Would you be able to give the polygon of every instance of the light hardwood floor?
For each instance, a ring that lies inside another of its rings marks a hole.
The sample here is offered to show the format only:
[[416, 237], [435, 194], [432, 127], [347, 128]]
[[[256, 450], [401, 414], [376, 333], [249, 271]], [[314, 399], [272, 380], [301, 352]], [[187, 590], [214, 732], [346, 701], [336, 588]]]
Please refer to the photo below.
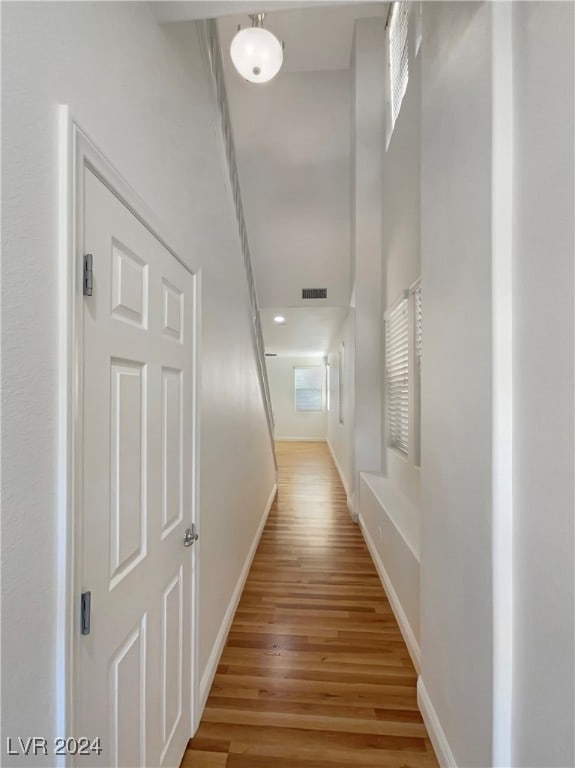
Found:
[[278, 494], [266, 525], [216, 675], [198, 732], [190, 741], [181, 768], [335, 768], [341, 766], [395, 766], [399, 768], [431, 768], [438, 765], [416, 702], [416, 673], [361, 534], [348, 513], [345, 494], [326, 443], [277, 443], [279, 469]]

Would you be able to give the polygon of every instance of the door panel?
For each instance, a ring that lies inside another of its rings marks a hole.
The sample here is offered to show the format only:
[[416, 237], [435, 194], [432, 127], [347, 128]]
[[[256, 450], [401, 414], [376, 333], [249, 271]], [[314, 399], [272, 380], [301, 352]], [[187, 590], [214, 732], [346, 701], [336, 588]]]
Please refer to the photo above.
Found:
[[112, 295], [112, 312], [115, 317], [143, 328], [147, 328], [148, 280], [148, 265], [135, 254], [131, 252], [117, 240], [113, 239], [112, 244], [112, 268], [113, 272]]
[[146, 684], [146, 617], [144, 616], [138, 626], [131, 632], [126, 640], [112, 657], [110, 668], [110, 693], [109, 698], [112, 706], [111, 715], [111, 742], [114, 765], [145, 765], [145, 731], [143, 726], [145, 722]]
[[110, 590], [146, 557], [146, 448], [147, 436], [145, 420], [145, 369], [142, 364], [129, 361], [111, 360], [111, 441], [110, 452], [111, 464], [110, 533], [111, 575]]
[[184, 530], [196, 520], [193, 504], [194, 430], [194, 278], [95, 175], [85, 170], [84, 251], [93, 254], [93, 296], [84, 298], [83, 347], [83, 479], [80, 556], [82, 589], [92, 592], [92, 632], [79, 640], [77, 723], [79, 736], [101, 737], [103, 750], [100, 757], [80, 758], [82, 765], [119, 766], [178, 766], [191, 732], [192, 602], [196, 552], [183, 546]]
[[183, 596], [182, 569], [180, 568], [177, 574], [165, 591], [163, 597], [163, 614], [162, 618], [163, 630], [162, 663], [162, 723], [163, 727], [162, 752], [162, 757], [182, 716], [182, 675], [183, 653]]
[[163, 298], [164, 304], [163, 319], [163, 333], [181, 343], [183, 342], [184, 298], [182, 292], [165, 280], [163, 282]]
[[182, 502], [183, 480], [182, 405], [183, 401], [182, 384], [182, 371], [169, 368], [162, 368], [162, 525], [162, 538], [166, 537], [183, 518], [183, 506]]

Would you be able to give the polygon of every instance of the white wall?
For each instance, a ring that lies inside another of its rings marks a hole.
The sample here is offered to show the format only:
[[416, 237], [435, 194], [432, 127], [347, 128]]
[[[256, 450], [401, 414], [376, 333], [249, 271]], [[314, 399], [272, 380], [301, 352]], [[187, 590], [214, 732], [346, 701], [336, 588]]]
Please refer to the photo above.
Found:
[[411, 510], [405, 498], [397, 499], [397, 493], [390, 480], [381, 474], [361, 473], [360, 506], [360, 522], [362, 530], [416, 669], [420, 668], [420, 534], [418, 510]]
[[[420, 474], [415, 465], [415, 420], [410, 407], [410, 450], [407, 458], [387, 445], [385, 406], [384, 311], [420, 276], [420, 56], [415, 56], [415, 27], [411, 19], [409, 29], [409, 83], [390, 143], [386, 149], [388, 104], [386, 99], [388, 62], [384, 19], [365, 19], [356, 22], [352, 66], [354, 81], [352, 151], [354, 174], [352, 182], [352, 236], [356, 330], [355, 337], [355, 489], [355, 508], [360, 514], [362, 528], [415, 662], [419, 665], [419, 576]], [[414, 370], [414, 346], [411, 345], [410, 368]], [[415, 391], [412, 385], [410, 394], [412, 407], [415, 402]]]
[[[408, 42], [409, 52], [409, 77], [407, 89], [388, 147], [383, 156], [382, 226], [383, 236], [383, 304], [384, 310], [392, 306], [421, 274], [420, 233], [421, 226], [420, 217], [421, 95], [421, 50], [415, 55], [415, 25], [412, 13], [410, 17]], [[405, 456], [389, 446], [385, 426], [385, 412], [382, 413], [382, 448], [387, 476], [395, 488], [407, 497], [416, 508], [420, 509], [420, 472], [416, 466], [416, 454], [415, 447], [417, 426], [415, 420], [413, 374], [415, 362], [413, 345], [410, 345], [410, 368], [411, 376], [409, 436], [409, 456]], [[385, 375], [382, 369], [381, 386], [385, 388]], [[422, 288], [422, 301], [425, 306], [425, 288]], [[414, 313], [410, 305], [410, 324]], [[385, 403], [385, 392], [381, 395]]]
[[248, 298], [234, 211], [224, 181], [215, 128], [217, 121], [193, 25], [180, 33], [157, 26], [147, 3], [47, 3], [4, 3], [2, 10], [3, 257], [2, 272], [3, 348], [2, 619], [3, 727], [5, 735], [58, 735], [56, 703], [57, 535], [57, 482], [58, 154], [58, 103], [68, 103], [75, 117], [157, 216], [182, 254], [202, 266], [201, 508], [200, 513], [200, 666], [203, 670], [274, 481], [274, 471], [248, 322]]
[[458, 765], [467, 767], [492, 765], [492, 658], [491, 443], [492, 439], [491, 160], [492, 132], [491, 73], [491, 3], [423, 3], [421, 198], [422, 232], [422, 281], [424, 288], [424, 356], [422, 384], [422, 449], [421, 464], [422, 530], [421, 557], [421, 675]]
[[[354, 434], [355, 412], [354, 374], [355, 309], [351, 306], [348, 316], [339, 331], [334, 337], [328, 357], [330, 368], [330, 410], [327, 416], [327, 436], [329, 445], [339, 470], [348, 498], [348, 504], [353, 509], [353, 500], [355, 492], [354, 479]], [[340, 411], [339, 388], [339, 349], [343, 342], [344, 348], [343, 415], [343, 425], [339, 420]]]
[[[352, 125], [352, 165], [353, 169], [351, 210], [352, 226], [352, 262], [354, 266], [355, 326], [354, 358], [355, 426], [354, 442], [355, 462], [354, 488], [360, 489], [359, 472], [381, 470], [381, 415], [382, 401], [381, 376], [383, 337], [382, 314], [382, 183], [381, 166], [383, 150], [382, 137], [385, 107], [385, 91], [382, 87], [382, 74], [385, 70], [385, 18], [359, 19], [355, 25], [351, 67], [353, 76]], [[359, 492], [355, 499], [355, 510], [359, 512]]]
[[295, 412], [295, 395], [294, 368], [320, 366], [325, 372], [325, 358], [301, 357], [287, 357], [279, 356], [266, 358], [269, 382], [275, 426], [274, 436], [276, 440], [289, 439], [326, 440], [327, 429], [326, 393], [324, 387], [323, 402], [323, 410], [319, 412]]
[[571, 3], [539, 2], [513, 4], [514, 35], [513, 40], [515, 91], [515, 147], [514, 276], [513, 300], [514, 314], [514, 534], [515, 620], [514, 633], [513, 766], [572, 766], [575, 762], [574, 739], [574, 584], [573, 393], [574, 295], [573, 290], [574, 214], [574, 8]]

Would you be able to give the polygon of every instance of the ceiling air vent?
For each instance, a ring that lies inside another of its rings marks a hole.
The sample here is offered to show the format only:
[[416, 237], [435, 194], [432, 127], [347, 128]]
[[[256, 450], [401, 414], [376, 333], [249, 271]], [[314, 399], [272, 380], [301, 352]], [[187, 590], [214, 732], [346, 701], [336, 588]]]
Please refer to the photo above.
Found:
[[302, 289], [302, 299], [327, 299], [327, 288], [309, 288], [307, 289]]

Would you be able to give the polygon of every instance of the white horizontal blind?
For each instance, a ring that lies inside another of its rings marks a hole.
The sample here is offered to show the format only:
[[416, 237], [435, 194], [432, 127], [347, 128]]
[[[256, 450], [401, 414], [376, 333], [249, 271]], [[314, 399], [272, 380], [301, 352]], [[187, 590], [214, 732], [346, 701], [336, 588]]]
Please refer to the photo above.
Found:
[[422, 348], [422, 301], [421, 282], [419, 279], [412, 287], [413, 298], [414, 328], [414, 367], [415, 369], [413, 379], [414, 401], [414, 411], [412, 445], [413, 445], [413, 458], [415, 466], [421, 466], [421, 382]]
[[387, 419], [389, 434], [389, 445], [408, 455], [409, 419], [409, 337], [408, 304], [407, 298], [403, 298], [386, 316], [386, 381], [387, 403]]
[[344, 354], [345, 352], [344, 343], [342, 342], [339, 348], [338, 363], [339, 363], [338, 376], [338, 389], [339, 423], [342, 427], [344, 424], [344, 373], [345, 369]]
[[415, 358], [418, 371], [422, 370], [421, 369], [422, 345], [422, 308], [421, 285], [419, 282], [414, 289], [415, 310]]
[[389, 87], [391, 129], [390, 134], [395, 125], [405, 93], [407, 89], [409, 73], [408, 58], [408, 27], [409, 3], [404, 0], [393, 3], [388, 28]]
[[323, 383], [325, 375], [325, 371], [323, 367], [319, 366], [315, 367], [294, 368], [295, 398], [295, 407], [297, 412], [322, 411], [323, 407]]

